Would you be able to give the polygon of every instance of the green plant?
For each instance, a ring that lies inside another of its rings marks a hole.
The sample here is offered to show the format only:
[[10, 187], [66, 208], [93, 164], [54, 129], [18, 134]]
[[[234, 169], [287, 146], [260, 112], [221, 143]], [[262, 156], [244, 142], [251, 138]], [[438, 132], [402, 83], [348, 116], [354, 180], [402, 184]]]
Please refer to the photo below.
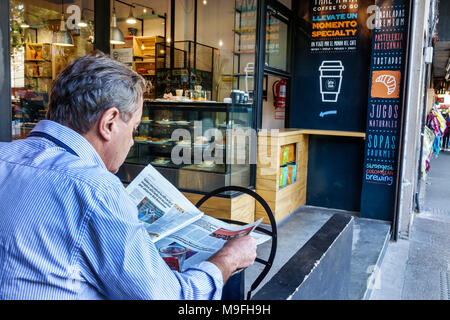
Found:
[[10, 18], [11, 50], [11, 54], [14, 50], [12, 49], [23, 47], [24, 43], [24, 29], [20, 27], [20, 23], [24, 20], [25, 9], [22, 1], [14, 0], [10, 0]]

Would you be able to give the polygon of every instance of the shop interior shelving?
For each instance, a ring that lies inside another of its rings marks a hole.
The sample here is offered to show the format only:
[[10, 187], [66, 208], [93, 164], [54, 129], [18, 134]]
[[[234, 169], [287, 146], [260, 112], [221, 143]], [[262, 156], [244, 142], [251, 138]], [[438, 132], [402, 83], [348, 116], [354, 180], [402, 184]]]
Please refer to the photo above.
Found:
[[156, 66], [156, 97], [162, 97], [166, 94], [170, 93], [174, 94], [179, 88], [185, 92], [188, 90], [194, 90], [196, 86], [201, 86], [203, 91], [208, 91], [212, 94], [208, 100], [216, 100], [213, 83], [215, 63], [219, 60], [219, 50], [213, 47], [189, 40], [184, 41], [175, 41], [173, 43], [157, 43], [156, 50], [161, 57], [157, 59]]

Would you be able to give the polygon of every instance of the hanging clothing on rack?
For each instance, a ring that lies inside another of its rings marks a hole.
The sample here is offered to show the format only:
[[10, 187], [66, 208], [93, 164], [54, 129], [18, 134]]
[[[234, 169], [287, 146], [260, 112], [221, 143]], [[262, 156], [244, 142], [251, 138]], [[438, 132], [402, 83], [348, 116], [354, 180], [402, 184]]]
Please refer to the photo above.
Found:
[[434, 106], [432, 110], [428, 116], [427, 123], [427, 125], [432, 131], [436, 137], [434, 141], [433, 148], [433, 154], [434, 158], [437, 158], [441, 150], [441, 148], [442, 138], [447, 128], [447, 125], [445, 120], [440, 111]]

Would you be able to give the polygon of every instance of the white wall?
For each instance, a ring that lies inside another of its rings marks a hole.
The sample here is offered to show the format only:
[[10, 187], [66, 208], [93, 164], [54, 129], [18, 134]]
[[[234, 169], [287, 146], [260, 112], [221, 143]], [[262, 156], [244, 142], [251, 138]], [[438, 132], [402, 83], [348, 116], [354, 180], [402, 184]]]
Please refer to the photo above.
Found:
[[408, 76], [406, 106], [403, 155], [401, 160], [402, 164], [401, 179], [401, 187], [399, 191], [400, 206], [399, 207], [399, 233], [400, 237], [407, 238], [410, 232], [414, 216], [414, 199], [418, 178], [419, 155], [420, 149], [421, 118], [426, 107], [423, 105], [424, 97], [424, 78], [425, 66], [423, 57], [425, 21], [429, 18], [425, 15], [427, 4], [428, 6], [430, 1], [414, 0], [413, 7], [412, 32], [410, 43], [410, 62]]

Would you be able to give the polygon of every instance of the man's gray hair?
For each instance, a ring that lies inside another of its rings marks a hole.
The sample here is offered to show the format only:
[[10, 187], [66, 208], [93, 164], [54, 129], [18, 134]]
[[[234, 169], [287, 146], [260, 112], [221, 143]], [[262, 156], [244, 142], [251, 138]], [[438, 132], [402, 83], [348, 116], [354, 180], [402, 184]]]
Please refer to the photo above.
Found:
[[138, 102], [142, 98], [145, 87], [145, 80], [138, 74], [123, 64], [98, 51], [92, 53], [72, 61], [57, 77], [52, 85], [47, 114], [47, 119], [70, 127], [80, 133], [87, 133], [106, 110], [115, 107], [119, 110], [123, 121], [128, 122], [139, 107]]

